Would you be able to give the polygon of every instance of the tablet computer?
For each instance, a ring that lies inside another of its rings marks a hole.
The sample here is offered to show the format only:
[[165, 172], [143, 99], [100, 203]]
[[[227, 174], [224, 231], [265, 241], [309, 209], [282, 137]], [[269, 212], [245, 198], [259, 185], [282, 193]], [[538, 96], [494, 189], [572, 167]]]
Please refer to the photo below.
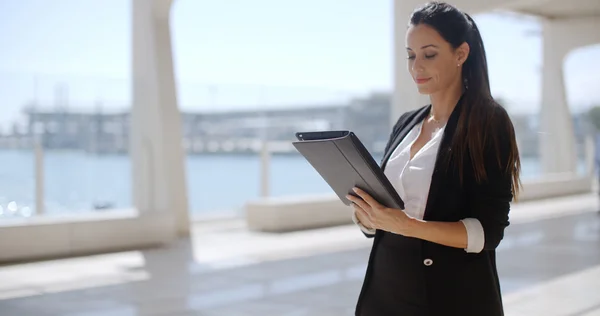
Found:
[[296, 132], [297, 141], [292, 142], [294, 146], [321, 176], [345, 205], [352, 204], [345, 196], [349, 194], [357, 196], [351, 189], [356, 186], [368, 193], [379, 202], [387, 207], [404, 209], [404, 203], [377, 163], [353, 131], [343, 130], [336, 131], [322, 131]]

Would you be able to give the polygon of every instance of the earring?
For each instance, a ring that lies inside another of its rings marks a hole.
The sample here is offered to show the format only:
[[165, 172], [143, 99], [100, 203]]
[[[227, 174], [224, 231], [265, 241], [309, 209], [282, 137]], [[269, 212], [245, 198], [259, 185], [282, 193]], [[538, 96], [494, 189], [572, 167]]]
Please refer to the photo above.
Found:
[[457, 63], [457, 67], [460, 67], [460, 62], [458, 65]]

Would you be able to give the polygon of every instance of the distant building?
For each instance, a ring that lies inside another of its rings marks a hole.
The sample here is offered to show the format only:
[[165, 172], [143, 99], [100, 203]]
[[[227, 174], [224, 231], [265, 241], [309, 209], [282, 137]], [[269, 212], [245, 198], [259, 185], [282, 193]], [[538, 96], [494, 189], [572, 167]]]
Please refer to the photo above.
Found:
[[[289, 109], [269, 109], [208, 113], [182, 112], [183, 138], [183, 145], [188, 153], [235, 152], [255, 152], [259, 150], [263, 139], [277, 145], [274, 151], [295, 152], [291, 142], [295, 140], [295, 133], [305, 131], [352, 129], [359, 134], [369, 149], [374, 149], [376, 142], [387, 136], [389, 124], [389, 98], [379, 96], [375, 98], [360, 99], [347, 104], [300, 107]], [[63, 110], [48, 110], [44, 111], [27, 108], [23, 111], [27, 117], [27, 137], [39, 139], [45, 149], [78, 150], [94, 153], [126, 153], [129, 145], [129, 112], [105, 113], [101, 111], [91, 112], [79, 112]]]
[[127, 151], [129, 135], [129, 113], [104, 113], [100, 112], [94, 113], [76, 112], [63, 110], [53, 111], [37, 111], [31, 108], [23, 110], [27, 116], [27, 134], [32, 138], [37, 137], [45, 149], [78, 150], [82, 150], [93, 153], [121, 153]]
[[[297, 132], [321, 130], [350, 130], [357, 134], [370, 152], [376, 155], [382, 153], [391, 129], [391, 96], [387, 93], [375, 93], [363, 98], [357, 98], [346, 104], [328, 105], [282, 109], [268, 109], [222, 112], [182, 112], [183, 141], [182, 145], [189, 154], [216, 153], [254, 153], [260, 150], [262, 140], [268, 140], [273, 151], [283, 153], [296, 153], [291, 143]], [[27, 118], [25, 128], [20, 128], [15, 125], [10, 135], [0, 135], [0, 148], [30, 148], [32, 139], [38, 139], [46, 149], [57, 150], [80, 150], [92, 153], [127, 153], [129, 145], [130, 118], [128, 112], [102, 112], [99, 107], [95, 112], [77, 112], [59, 108], [42, 111], [29, 107], [23, 111]], [[539, 126], [537, 116], [512, 114], [511, 118], [516, 132], [521, 156], [538, 156]], [[573, 117], [578, 149], [582, 146], [583, 138], [588, 132], [583, 115]]]
[[353, 131], [365, 145], [370, 152], [375, 153], [382, 153], [384, 149], [391, 132], [391, 95], [384, 93], [370, 95], [366, 98], [353, 100], [349, 105], [346, 112], [346, 128]]

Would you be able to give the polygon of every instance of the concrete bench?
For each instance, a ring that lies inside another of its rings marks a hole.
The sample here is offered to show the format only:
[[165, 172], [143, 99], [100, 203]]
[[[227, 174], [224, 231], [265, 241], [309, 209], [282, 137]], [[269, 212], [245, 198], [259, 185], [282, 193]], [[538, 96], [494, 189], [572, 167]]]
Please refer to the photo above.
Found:
[[152, 212], [139, 214], [136, 210], [113, 210], [101, 213], [69, 214], [61, 216], [38, 216], [27, 218], [1, 219], [0, 228], [0, 263], [55, 258], [143, 248], [167, 244], [176, 238], [173, 227], [175, 223], [171, 215], [163, 212]]
[[[351, 215], [351, 208], [343, 204], [335, 194], [316, 196], [301, 196], [274, 198], [260, 199], [248, 202], [245, 207], [247, 225], [252, 231], [273, 232], [283, 232], [309, 229], [348, 224], [352, 224]], [[569, 173], [545, 175], [541, 178], [523, 181], [523, 188], [518, 201], [537, 200], [562, 196], [580, 194], [591, 192], [592, 188], [592, 179], [588, 176], [580, 176]]]
[[282, 232], [348, 224], [352, 223], [351, 214], [352, 209], [341, 202], [339, 198], [335, 195], [323, 195], [319, 196], [311, 195], [306, 196], [281, 197], [262, 199], [247, 202], [245, 206], [245, 213], [247, 224], [250, 230], [268, 232]]
[[519, 201], [536, 200], [562, 196], [579, 194], [591, 192], [593, 180], [589, 175], [578, 175], [570, 173], [557, 173], [542, 176], [540, 178], [523, 181], [523, 188]]

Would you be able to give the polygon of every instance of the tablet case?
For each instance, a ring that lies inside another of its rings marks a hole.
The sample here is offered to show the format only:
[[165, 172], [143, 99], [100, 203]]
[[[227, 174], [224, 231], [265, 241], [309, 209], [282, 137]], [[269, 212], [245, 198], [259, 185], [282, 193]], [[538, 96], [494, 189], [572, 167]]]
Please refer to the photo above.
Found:
[[344, 204], [348, 205], [352, 204], [345, 196], [349, 194], [357, 196], [351, 189], [356, 186], [368, 193], [383, 205], [392, 208], [404, 209], [404, 203], [375, 160], [355, 134], [350, 131], [315, 131], [313, 132], [299, 132], [295, 134], [298, 141], [291, 142], [295, 147], [330, 186]]

